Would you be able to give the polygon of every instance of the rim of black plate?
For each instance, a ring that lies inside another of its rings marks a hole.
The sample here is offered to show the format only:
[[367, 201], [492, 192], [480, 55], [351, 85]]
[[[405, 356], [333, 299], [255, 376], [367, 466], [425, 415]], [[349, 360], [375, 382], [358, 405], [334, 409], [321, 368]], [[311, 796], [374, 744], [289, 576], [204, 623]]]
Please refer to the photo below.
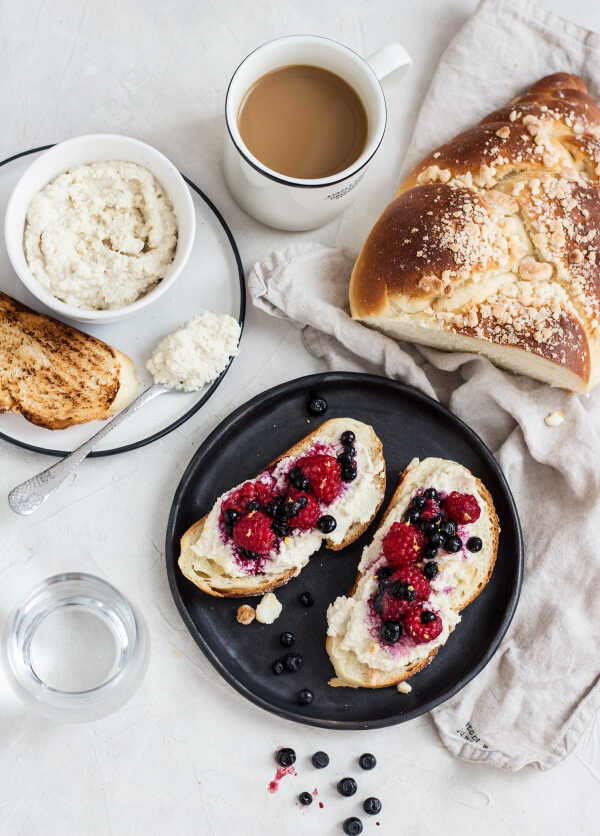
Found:
[[[429, 711], [452, 697], [480, 673], [494, 656], [512, 621], [520, 596], [523, 575], [524, 547], [520, 519], [512, 493], [500, 465], [488, 447], [475, 431], [442, 404], [411, 386], [382, 376], [352, 372], [326, 372], [306, 376], [287, 381], [259, 394], [229, 414], [197, 448], [186, 468], [175, 491], [167, 524], [165, 553], [168, 581], [175, 604], [188, 630], [206, 657], [220, 675], [241, 695], [260, 708], [288, 720], [315, 727], [346, 730], [363, 730], [387, 727], [408, 721]], [[173, 551], [175, 528], [175, 517], [194, 470], [196, 460], [206, 446], [211, 444], [227, 431], [228, 426], [253, 409], [261, 401], [282, 395], [299, 386], [308, 389], [349, 379], [375, 383], [383, 382], [405, 396], [418, 400], [460, 427], [496, 474], [507, 500], [509, 514], [514, 522], [517, 546], [516, 575], [514, 585], [500, 625], [487, 650], [477, 664], [455, 684], [434, 698], [409, 711], [379, 719], [360, 721], [333, 720], [326, 717], [314, 717], [301, 714], [292, 707], [284, 708], [271, 703], [248, 688], [242, 681], [232, 674], [217, 654], [211, 648], [189, 614], [177, 586], [176, 559]]]
[[[223, 371], [204, 394], [190, 409], [177, 419], [157, 432], [135, 442], [111, 449], [91, 452], [87, 458], [103, 457], [120, 454], [141, 448], [165, 436], [183, 424], [197, 412], [208, 400], [223, 380], [233, 361], [233, 356]], [[180, 172], [185, 182], [206, 204], [216, 217], [226, 235], [232, 250], [237, 267], [240, 292], [240, 302], [238, 320], [240, 327], [240, 342], [244, 328], [246, 307], [246, 293], [243, 267], [238, 247], [231, 231], [223, 216], [209, 197], [190, 179], [184, 173]], [[0, 432], [0, 438], [18, 447], [46, 455], [61, 457], [68, 455], [71, 451], [66, 451], [47, 448], [25, 442], [4, 433]], [[23, 157], [53, 148], [54, 142], [20, 152], [0, 161], [0, 168]]]

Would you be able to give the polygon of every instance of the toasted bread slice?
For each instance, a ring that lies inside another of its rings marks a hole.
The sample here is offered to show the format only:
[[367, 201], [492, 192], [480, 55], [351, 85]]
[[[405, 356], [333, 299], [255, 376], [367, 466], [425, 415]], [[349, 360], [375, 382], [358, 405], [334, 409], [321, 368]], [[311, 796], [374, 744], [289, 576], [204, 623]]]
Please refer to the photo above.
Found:
[[[458, 613], [479, 595], [489, 580], [496, 560], [499, 532], [498, 520], [491, 497], [486, 487], [463, 466], [448, 460], [429, 458], [421, 461], [414, 459], [404, 472], [371, 544], [365, 548], [359, 567], [358, 577], [348, 598], [339, 598], [328, 610], [329, 625], [326, 647], [337, 676], [329, 682], [333, 686], [380, 688], [395, 685], [409, 678], [430, 663], [460, 619]], [[366, 604], [377, 584], [374, 573], [386, 561], [381, 557], [383, 538], [394, 522], [401, 520], [416, 489], [432, 487], [448, 492], [455, 490], [476, 495], [481, 509], [481, 516], [477, 522], [465, 527], [466, 536], [480, 536], [483, 542], [482, 551], [475, 553], [446, 554], [442, 549], [436, 558], [440, 571], [433, 583], [432, 608], [440, 611], [445, 628], [438, 638], [428, 643], [408, 648], [406, 655], [395, 660], [372, 636], [366, 620]]]
[[[351, 430], [355, 433], [358, 465], [358, 475], [355, 481], [348, 484], [346, 491], [322, 512], [335, 516], [339, 525], [329, 537], [314, 529], [294, 537], [283, 566], [278, 556], [266, 562], [263, 573], [251, 575], [245, 573], [232, 556], [231, 547], [222, 544], [218, 524], [223, 495], [217, 499], [211, 511], [187, 530], [181, 539], [179, 566], [184, 576], [205, 592], [216, 597], [240, 597], [261, 595], [284, 584], [297, 575], [324, 541], [329, 549], [338, 550], [355, 541], [366, 529], [378, 511], [385, 495], [385, 465], [381, 442], [371, 426], [349, 418], [339, 418], [326, 421], [281, 455], [278, 460], [267, 465], [266, 470], [289, 458], [294, 459], [305, 455], [319, 442], [338, 444], [342, 431]], [[353, 496], [360, 497], [359, 509], [355, 512], [347, 506]]]
[[128, 357], [109, 345], [48, 316], [35, 312], [0, 291], [0, 410], [21, 413], [28, 421], [48, 429], [61, 429], [96, 419], [106, 419], [128, 404], [136, 394], [138, 387], [134, 364]]

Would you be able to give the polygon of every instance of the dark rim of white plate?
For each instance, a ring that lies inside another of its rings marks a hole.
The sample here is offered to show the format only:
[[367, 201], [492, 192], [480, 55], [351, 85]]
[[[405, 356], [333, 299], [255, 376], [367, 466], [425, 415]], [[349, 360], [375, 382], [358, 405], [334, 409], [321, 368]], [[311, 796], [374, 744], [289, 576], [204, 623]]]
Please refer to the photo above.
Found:
[[[197, 412], [210, 398], [222, 381], [230, 367], [234, 358], [230, 358], [229, 362], [223, 371], [202, 396], [190, 409], [177, 419], [160, 430], [138, 441], [118, 447], [106, 450], [94, 451], [89, 454], [87, 458], [104, 457], [132, 451], [145, 446], [165, 436], [183, 424]], [[243, 266], [237, 244], [229, 227], [221, 213], [207, 195], [189, 178], [180, 172], [187, 185], [202, 199], [213, 213], [224, 231], [232, 250], [236, 264], [240, 291], [240, 302], [238, 320], [240, 327], [240, 341], [244, 326], [246, 307], [246, 293]], [[72, 451], [67, 451], [47, 448], [25, 442], [0, 432], [0, 438], [18, 447], [51, 456], [62, 457], [67, 455]], [[48, 150], [53, 147], [54, 142], [18, 153], [0, 161], [0, 168], [8, 164], [26, 156]]]

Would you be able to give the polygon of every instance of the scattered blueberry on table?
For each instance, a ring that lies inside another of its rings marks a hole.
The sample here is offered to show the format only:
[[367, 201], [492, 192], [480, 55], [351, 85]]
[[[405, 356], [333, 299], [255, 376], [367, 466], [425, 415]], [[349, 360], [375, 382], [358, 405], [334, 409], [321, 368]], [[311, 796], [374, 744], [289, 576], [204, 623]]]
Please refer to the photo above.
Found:
[[299, 794], [298, 799], [301, 805], [306, 806], [311, 804], [313, 800], [313, 796], [308, 792], [304, 791]]
[[345, 777], [340, 780], [337, 785], [338, 792], [343, 796], [348, 797], [352, 796], [356, 793], [357, 789], [357, 783], [353, 778], [349, 777]]
[[366, 813], [370, 815], [376, 815], [381, 811], [382, 807], [381, 801], [375, 797], [368, 797], [363, 803], [363, 808]]
[[285, 768], [292, 766], [296, 760], [296, 754], [294, 750], [288, 747], [285, 747], [278, 750], [275, 754], [275, 759], [279, 765]]
[[320, 769], [324, 768], [328, 766], [330, 761], [329, 757], [326, 752], [320, 751], [316, 751], [312, 756], [312, 763], [315, 768]]
[[363, 831], [363, 827], [362, 823], [360, 819], [356, 817], [349, 817], [344, 821], [343, 826], [344, 833], [348, 836], [359, 836]]
[[377, 762], [375, 756], [370, 753], [365, 753], [360, 756], [359, 761], [360, 767], [364, 770], [371, 770], [375, 767]]

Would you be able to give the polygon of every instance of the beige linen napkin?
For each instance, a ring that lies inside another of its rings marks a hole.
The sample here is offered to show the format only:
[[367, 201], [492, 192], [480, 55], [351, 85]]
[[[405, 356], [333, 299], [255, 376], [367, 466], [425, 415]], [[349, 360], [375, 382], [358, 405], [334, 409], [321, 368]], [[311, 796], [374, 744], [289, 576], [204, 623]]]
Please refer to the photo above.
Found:
[[[354, 253], [306, 243], [272, 255], [252, 269], [248, 282], [254, 304], [273, 315], [288, 318], [302, 328], [307, 350], [326, 360], [331, 368], [374, 371], [407, 382], [445, 402], [482, 436], [498, 457], [515, 497], [523, 525], [526, 550], [523, 590], [515, 618], [494, 659], [464, 690], [432, 713], [444, 745], [459, 757], [513, 770], [529, 764], [548, 769], [569, 753], [600, 707], [600, 388], [587, 398], [574, 396], [499, 370], [483, 358], [467, 354], [450, 354], [401, 344], [352, 321], [347, 314], [347, 286]], [[469, 126], [544, 75], [561, 69], [583, 75], [595, 97], [600, 95], [600, 37], [521, 0], [484, 0], [442, 57], [418, 119], [406, 166], [410, 166], [428, 150]], [[553, 427], [545, 425], [544, 417], [557, 410], [564, 412], [564, 423]]]

